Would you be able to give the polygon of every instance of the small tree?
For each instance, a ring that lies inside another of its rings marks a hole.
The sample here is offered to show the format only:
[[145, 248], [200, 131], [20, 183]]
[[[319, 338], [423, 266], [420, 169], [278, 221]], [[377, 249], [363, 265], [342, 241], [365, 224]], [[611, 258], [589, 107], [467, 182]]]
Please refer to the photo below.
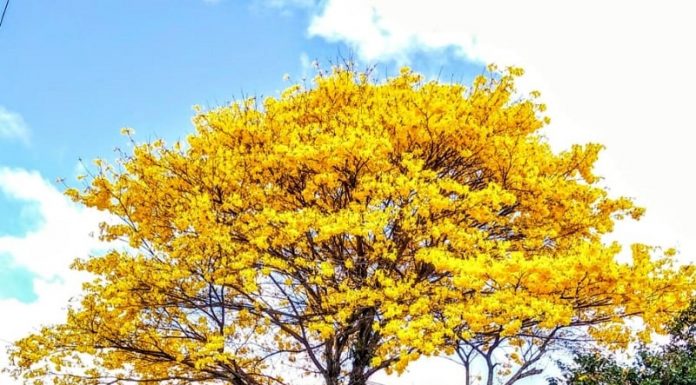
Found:
[[651, 262], [647, 248], [637, 245], [632, 266], [615, 262], [618, 246], [601, 244], [600, 236], [611, 229], [615, 218], [642, 214], [627, 198], [610, 199], [590, 171], [600, 145], [577, 146], [556, 155], [537, 132], [547, 121], [535, 95], [517, 98], [513, 81], [522, 71], [514, 69], [477, 78], [472, 87], [424, 80], [408, 69], [382, 83], [349, 67], [318, 74], [312, 87], [292, 86], [278, 98], [251, 99], [196, 115], [196, 132], [183, 144], [166, 145], [160, 140], [137, 146], [115, 166], [100, 163], [85, 190], [67, 190], [74, 200], [120, 217], [124, 223], [102, 226], [102, 238], [127, 240], [133, 251], [110, 253], [75, 262], [75, 267], [96, 274], [95, 281], [86, 286], [81, 305], [70, 310], [67, 321], [20, 340], [12, 354], [17, 374], [35, 380], [54, 373], [60, 384], [131, 381], [175, 383], [221, 381], [237, 385], [285, 383], [279, 374], [292, 364], [323, 379], [327, 385], [363, 385], [376, 370], [403, 371], [408, 363], [423, 354], [453, 353], [466, 344], [484, 355], [504, 342], [513, 347], [532, 332], [554, 335], [559, 329], [602, 324], [591, 333], [607, 343], [620, 336], [615, 327], [628, 315], [642, 315], [648, 330], [660, 330], [668, 310], [683, 308], [694, 282], [690, 275], [676, 273], [663, 258]]
[[692, 385], [696, 383], [696, 301], [690, 307], [679, 315], [670, 326], [670, 342], [666, 345], [659, 348], [640, 347], [632, 363], [623, 363], [608, 355], [599, 353], [580, 353], [575, 356], [572, 365], [560, 364], [563, 371], [562, 377], [549, 379], [549, 384], [554, 385], [566, 384], [571, 385], [603, 385], [616, 384], [639, 385]]

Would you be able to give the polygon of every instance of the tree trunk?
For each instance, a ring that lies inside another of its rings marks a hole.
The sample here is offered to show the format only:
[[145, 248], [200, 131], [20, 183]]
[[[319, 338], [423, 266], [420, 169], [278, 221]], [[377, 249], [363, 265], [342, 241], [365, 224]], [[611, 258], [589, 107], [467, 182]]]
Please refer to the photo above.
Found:
[[488, 359], [488, 363], [487, 378], [487, 385], [493, 385], [494, 383], [494, 375], [495, 365], [491, 365], [490, 360], [491, 359]]
[[379, 339], [379, 335], [372, 330], [372, 325], [376, 312], [374, 308], [367, 308], [361, 310], [358, 315], [357, 321], [359, 325], [355, 341], [351, 349], [352, 356], [351, 369], [349, 380], [349, 385], [365, 385], [371, 373], [368, 373], [370, 366], [370, 362], [374, 355], [376, 343]]

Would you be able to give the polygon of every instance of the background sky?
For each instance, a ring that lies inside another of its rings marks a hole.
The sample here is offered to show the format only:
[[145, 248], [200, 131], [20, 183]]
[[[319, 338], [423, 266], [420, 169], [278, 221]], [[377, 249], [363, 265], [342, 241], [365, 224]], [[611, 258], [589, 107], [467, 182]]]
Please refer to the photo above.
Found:
[[[216, 0], [64, 0], [12, 0], [0, 32], [0, 315], [0, 346], [48, 323], [62, 321], [67, 302], [78, 293], [82, 276], [68, 270], [71, 260], [106, 248], [89, 235], [103, 218], [98, 213], [75, 206], [61, 195], [62, 187], [54, 182], [58, 177], [73, 185], [81, 168], [79, 159], [112, 158], [114, 147], [128, 147], [118, 129], [133, 126], [138, 140], [183, 138], [191, 129], [192, 106], [215, 107], [247, 95], [272, 96], [288, 85], [285, 74], [297, 81], [312, 74], [312, 62], [328, 63], [349, 56], [364, 64], [377, 64], [379, 73], [393, 73], [404, 63], [430, 76], [467, 82], [490, 62], [524, 67], [528, 72], [520, 84], [521, 91], [540, 90], [553, 122], [544, 133], [559, 151], [572, 143], [599, 142], [606, 145], [597, 168], [611, 194], [631, 196], [649, 211], [639, 223], [623, 222], [611, 238], [678, 247], [682, 261], [696, 261], [694, 185], [696, 176], [695, 119], [696, 59], [693, 54], [696, 32], [687, 1], [546, 1], [392, 0]], [[401, 379], [379, 377], [375, 380], [389, 384], [458, 383], [457, 366], [442, 359], [414, 365]], [[12, 383], [0, 374], [1, 384]], [[6, 363], [0, 352], [0, 368]]]

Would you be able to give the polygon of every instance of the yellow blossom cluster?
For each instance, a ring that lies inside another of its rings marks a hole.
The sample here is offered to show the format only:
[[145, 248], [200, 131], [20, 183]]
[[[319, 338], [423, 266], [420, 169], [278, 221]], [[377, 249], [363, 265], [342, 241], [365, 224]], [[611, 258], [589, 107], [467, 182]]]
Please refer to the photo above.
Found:
[[[520, 98], [513, 84], [522, 71], [514, 68], [478, 77], [471, 87], [428, 80], [404, 67], [397, 76], [380, 82], [350, 68], [335, 68], [331, 73], [319, 73], [311, 87], [292, 86], [278, 98], [250, 99], [209, 111], [199, 111], [193, 120], [196, 130], [185, 142], [168, 145], [161, 140], [139, 145], [117, 166], [101, 163], [85, 189], [66, 191], [74, 200], [120, 217], [123, 223], [102, 225], [103, 239], [126, 239], [133, 251], [108, 253], [75, 262], [75, 268], [95, 274], [96, 279], [85, 286], [82, 304], [69, 312], [67, 322], [20, 340], [12, 354], [19, 371], [28, 379], [41, 379], [48, 373], [67, 373], [63, 383], [91, 383], [95, 378], [132, 379], [170, 383], [229, 381], [234, 384], [283, 383], [272, 371], [273, 356], [298, 363], [330, 384], [363, 384], [377, 369], [403, 371], [408, 363], [423, 355], [451, 353], [458, 343], [484, 338], [506, 339], [513, 348], [524, 331], [590, 326], [594, 339], [608, 345], [626, 343], [625, 318], [640, 315], [647, 331], [659, 331], [673, 314], [686, 306], [694, 288], [693, 269], [673, 267], [670, 255], [660, 256], [648, 246], [633, 245], [633, 263], [617, 263], [620, 245], [602, 243], [602, 235], [612, 230], [615, 220], [643, 214], [628, 198], [611, 198], [591, 171], [602, 145], [588, 144], [555, 154], [538, 131], [548, 120], [536, 93]], [[522, 362], [520, 352], [511, 352], [511, 361]]]

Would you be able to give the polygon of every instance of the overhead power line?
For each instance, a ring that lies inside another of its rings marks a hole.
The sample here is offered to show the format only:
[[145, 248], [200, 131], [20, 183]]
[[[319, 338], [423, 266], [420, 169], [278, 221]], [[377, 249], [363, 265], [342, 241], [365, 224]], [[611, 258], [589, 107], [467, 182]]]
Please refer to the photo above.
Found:
[[2, 12], [2, 16], [0, 16], [0, 27], [2, 26], [5, 16], [10, 0], [6, 0], [6, 3]]

